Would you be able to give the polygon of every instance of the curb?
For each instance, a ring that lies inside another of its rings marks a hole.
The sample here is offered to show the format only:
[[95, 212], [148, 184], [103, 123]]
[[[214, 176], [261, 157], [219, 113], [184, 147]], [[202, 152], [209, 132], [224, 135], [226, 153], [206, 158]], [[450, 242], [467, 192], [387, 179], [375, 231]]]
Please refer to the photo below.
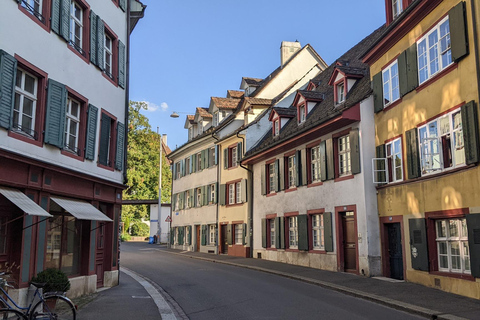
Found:
[[445, 314], [438, 311], [391, 299], [372, 294], [327, 282], [291, 274], [264, 268], [246, 265], [210, 258], [193, 256], [175, 252], [162, 250], [161, 252], [164, 252], [194, 259], [234, 266], [263, 272], [280, 276], [291, 279], [296, 280], [315, 285], [360, 298], [374, 302], [399, 310], [433, 319], [446, 320], [468, 320], [468, 319], [449, 314]]

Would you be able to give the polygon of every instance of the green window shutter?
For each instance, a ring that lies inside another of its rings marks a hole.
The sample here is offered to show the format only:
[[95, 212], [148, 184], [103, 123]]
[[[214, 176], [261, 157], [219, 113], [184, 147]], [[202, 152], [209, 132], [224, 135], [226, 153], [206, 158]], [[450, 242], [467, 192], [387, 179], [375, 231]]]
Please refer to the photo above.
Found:
[[207, 227], [206, 225], [202, 225], [201, 228], [201, 245], [205, 246], [206, 244], [207, 237], [206, 233], [207, 233], [206, 227]]
[[198, 207], [196, 206], [200, 204], [197, 203], [197, 188], [193, 188], [195, 189], [192, 189], [193, 193], [193, 202], [191, 202], [191, 206], [194, 207]]
[[172, 197], [172, 211], [176, 210], [175, 206], [177, 197], [177, 194], [173, 194]]
[[202, 188], [203, 196], [203, 205], [208, 205], [208, 194], [207, 190], [208, 190], [207, 186], [203, 186]]
[[90, 14], [90, 62], [95, 65], [98, 65], [97, 58], [97, 15], [91, 9]]
[[175, 180], [176, 180], [176, 167], [175, 163], [173, 163], [172, 168], [172, 179]]
[[192, 245], [192, 226], [189, 226], [187, 227], [189, 231], [188, 234], [188, 244], [191, 245]]
[[195, 207], [195, 189], [191, 189], [190, 192], [190, 207]]
[[468, 235], [468, 240], [470, 255], [470, 262], [471, 272], [472, 276], [476, 278], [480, 278], [480, 216], [479, 212], [474, 214], [467, 214], [466, 216]]
[[215, 148], [215, 165], [218, 165], [218, 161], [219, 153], [220, 148], [219, 145], [216, 145]]
[[308, 170], [307, 165], [307, 158], [306, 149], [302, 149], [301, 152], [301, 179], [302, 185], [306, 185], [308, 184], [307, 173]]
[[60, 35], [68, 42], [69, 42], [70, 36], [70, 10], [71, 0], [61, 0], [61, 9], [60, 14], [61, 12], [60, 21]]
[[476, 104], [474, 101], [471, 101], [461, 107], [462, 125], [464, 140], [466, 164], [471, 164], [479, 162], [479, 139], [478, 116], [478, 112]]
[[278, 162], [278, 179], [279, 183], [278, 185], [279, 189], [276, 191], [281, 191], [285, 189], [285, 177], [284, 179], [285, 173], [284, 168], [285, 162], [284, 158], [282, 158], [277, 160]]
[[179, 245], [183, 245], [183, 227], [179, 227], [178, 230], [178, 238], [179, 236], [178, 243]]
[[98, 108], [91, 104], [89, 104], [87, 114], [87, 126], [86, 131], [85, 154], [85, 158], [89, 160], [93, 160], [94, 158], [96, 139], [97, 126], [98, 112]]
[[8, 129], [11, 127], [12, 121], [12, 116], [14, 105], [16, 73], [17, 69], [17, 60], [12, 56], [0, 49], [0, 127]]
[[221, 184], [220, 186], [219, 193], [219, 197], [218, 201], [219, 205], [224, 206], [226, 201], [226, 186], [225, 184]]
[[324, 237], [325, 251], [329, 252], [333, 252], [334, 251], [333, 238], [333, 230], [332, 213], [330, 212], [325, 212], [323, 213], [324, 227]]
[[247, 241], [247, 225], [245, 222], [243, 225], [243, 239], [242, 244], [245, 245], [246, 245]]
[[206, 186], [207, 202], [205, 203], [209, 204], [211, 200], [212, 204], [214, 200], [215, 199], [210, 199], [211, 190], [211, 186], [210, 184]]
[[126, 73], [126, 63], [125, 65], [126, 57], [126, 51], [125, 44], [119, 40], [118, 43], [118, 84], [121, 88], [125, 89]]
[[191, 175], [194, 171], [193, 170], [194, 166], [193, 159], [193, 155], [190, 156], [189, 171]]
[[353, 129], [349, 134], [350, 145], [351, 167], [352, 174], [357, 174], [361, 172], [360, 146], [359, 141], [359, 130], [357, 129]]
[[453, 61], [457, 62], [469, 53], [469, 48], [467, 32], [467, 28], [465, 16], [466, 10], [465, 2], [463, 0], [450, 10], [448, 14], [449, 16], [450, 33], [451, 45], [451, 53]]
[[281, 161], [277, 159], [276, 161], [275, 159], [274, 166], [275, 173], [274, 182], [274, 191], [278, 192], [279, 190], [279, 183], [280, 185], [279, 176], [280, 178], [279, 169], [279, 161]]
[[115, 169], [119, 170], [123, 170], [124, 155], [125, 147], [125, 126], [122, 122], [117, 122], [117, 135], [116, 146], [115, 165]]
[[380, 72], [373, 76], [372, 83], [373, 94], [374, 104], [374, 112], [377, 113], [383, 110], [384, 104], [383, 91], [383, 87], [382, 72]]
[[308, 238], [308, 219], [307, 215], [299, 215], [297, 216], [298, 236], [298, 249], [301, 250], [308, 251], [309, 247]]
[[200, 171], [204, 169], [204, 150], [201, 150], [200, 155], [200, 166], [199, 171]]
[[334, 150], [333, 149], [333, 141], [332, 139], [328, 139], [327, 141], [326, 139], [326, 163], [327, 171], [326, 180], [331, 180], [335, 178]]
[[400, 96], [402, 97], [409, 92], [408, 89], [408, 82], [407, 61], [407, 50], [405, 50], [398, 56], [397, 60], [398, 66], [398, 70], [399, 86]]
[[244, 143], [240, 142], [238, 143], [237, 144], [237, 161], [241, 161], [243, 154], [243, 144]]
[[262, 241], [262, 247], [265, 248], [267, 247], [267, 225], [266, 220], [267, 219], [263, 218], [261, 220]]
[[296, 173], [295, 183], [297, 187], [302, 185], [302, 164], [301, 153], [299, 149], [295, 154], [295, 175]]
[[419, 218], [417, 219], [409, 219], [410, 240], [412, 268], [416, 270], [429, 271], [429, 263], [428, 250], [426, 230], [426, 220], [423, 218]]
[[275, 220], [275, 232], [276, 240], [275, 245], [277, 249], [285, 249], [285, 218], [283, 217], [277, 217]]
[[266, 195], [266, 169], [267, 165], [261, 165], [261, 193], [262, 195]]
[[[96, 46], [97, 52], [96, 54], [97, 58], [97, 65], [103, 72], [104, 68], [104, 49], [105, 33], [105, 29], [103, 20], [98, 15], [97, 17], [97, 33], [96, 38], [97, 42]], [[90, 32], [94, 32], [93, 30]]]
[[[101, 123], [100, 142], [99, 149], [98, 162], [103, 165], [107, 166], [109, 165], [109, 161], [108, 156], [110, 145], [111, 118], [107, 115], [103, 113], [102, 112], [101, 119]], [[176, 171], [175, 166], [174, 167], [174, 171]]]
[[215, 195], [214, 203], [217, 204], [218, 202], [218, 193], [219, 195], [218, 190], [219, 185], [218, 182], [216, 182], [215, 187], [215, 193], [214, 197]]
[[128, 0], [119, 0], [119, 6], [121, 9], [122, 10], [125, 12], [126, 10], [126, 1]]
[[66, 86], [49, 78], [48, 84], [47, 107], [45, 126], [45, 143], [59, 147], [61, 150], [64, 146], [64, 141], [65, 119], [66, 115], [67, 93]]
[[407, 165], [408, 179], [413, 179], [421, 176], [420, 169], [419, 149], [418, 142], [418, 132], [416, 127], [412, 129], [405, 132], [406, 147], [407, 157]]
[[174, 238], [175, 232], [174, 234], [175, 228], [171, 228], [170, 233], [170, 241], [171, 245], [174, 245]]
[[211, 158], [210, 152], [210, 148], [209, 148], [205, 150], [205, 168], [210, 168], [210, 156]]
[[241, 186], [241, 202], [243, 203], [247, 202], [247, 179], [242, 179], [240, 184]]
[[228, 224], [227, 227], [227, 243], [228, 245], [232, 245], [233, 236], [232, 235], [232, 224]]
[[[383, 144], [376, 147], [376, 157], [379, 158], [386, 158], [385, 144]], [[376, 181], [386, 181], [385, 172], [382, 172], [380, 171], [376, 173], [377, 175], [376, 179], [378, 180]], [[381, 170], [385, 170], [385, 162], [382, 161], [377, 163], [378, 167], [377, 169]], [[384, 185], [382, 184], [384, 183], [380, 184], [378, 185]]]
[[51, 7], [52, 5], [51, 14], [52, 14], [51, 19], [51, 28], [56, 34], [60, 35], [61, 23], [61, 7], [63, 0], [52, 0]]
[[208, 149], [204, 149], [206, 150], [203, 150], [202, 160], [202, 164], [203, 168], [204, 169], [208, 168]]
[[227, 148], [222, 151], [224, 151], [223, 154], [224, 169], [228, 169], [228, 148]]
[[193, 154], [192, 157], [192, 162], [191, 160], [192, 166], [192, 172], [196, 172], [198, 171], [197, 167], [196, 154]]
[[415, 42], [414, 44], [407, 49], [406, 53], [407, 85], [407, 89], [405, 93], [407, 93], [413, 90], [418, 87], [418, 67], [417, 46]]
[[327, 168], [326, 149], [326, 141], [324, 140], [320, 142], [320, 146], [319, 150], [320, 156], [320, 167], [321, 181], [326, 181], [327, 179]]

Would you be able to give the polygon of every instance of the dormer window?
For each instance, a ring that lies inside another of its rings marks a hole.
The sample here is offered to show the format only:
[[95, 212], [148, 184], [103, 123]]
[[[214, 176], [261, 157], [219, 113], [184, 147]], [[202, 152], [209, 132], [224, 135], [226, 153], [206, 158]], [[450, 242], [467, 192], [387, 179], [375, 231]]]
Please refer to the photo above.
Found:
[[342, 81], [336, 85], [336, 103], [339, 104], [343, 102], [344, 102], [345, 98], [345, 83]]
[[306, 118], [306, 107], [304, 103], [303, 105], [299, 106], [298, 110], [298, 120], [299, 124], [305, 122]]
[[392, 0], [392, 13], [393, 19], [395, 19], [400, 15], [403, 10], [402, 0]]
[[274, 136], [278, 136], [280, 131], [280, 123], [279, 119], [278, 119], [273, 122], [273, 132]]
[[219, 113], [220, 112], [216, 111], [213, 116], [213, 126], [217, 126], [219, 122]]

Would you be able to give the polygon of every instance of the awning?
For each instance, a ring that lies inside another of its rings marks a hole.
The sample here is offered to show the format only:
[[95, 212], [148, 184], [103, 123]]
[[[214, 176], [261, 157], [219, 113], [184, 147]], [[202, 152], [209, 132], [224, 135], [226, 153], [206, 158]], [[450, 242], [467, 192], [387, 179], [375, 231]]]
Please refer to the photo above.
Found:
[[0, 187], [0, 193], [19, 208], [27, 214], [35, 216], [51, 217], [52, 215], [50, 214], [37, 204], [25, 194], [18, 190], [5, 187]]
[[56, 197], [51, 197], [49, 198], [77, 219], [82, 220], [108, 221], [113, 221], [91, 204], [85, 201], [69, 199]]

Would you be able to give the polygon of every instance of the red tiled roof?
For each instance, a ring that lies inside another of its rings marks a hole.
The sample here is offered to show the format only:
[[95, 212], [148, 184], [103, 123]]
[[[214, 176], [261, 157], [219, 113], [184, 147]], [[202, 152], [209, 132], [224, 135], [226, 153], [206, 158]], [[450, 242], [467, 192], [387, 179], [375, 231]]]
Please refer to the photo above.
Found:
[[212, 115], [208, 112], [208, 108], [197, 107], [196, 110], [197, 113], [204, 118], [212, 118]]
[[227, 90], [227, 98], [232, 98], [239, 99], [243, 97], [244, 95], [244, 91], [231, 90]]
[[219, 109], [233, 109], [237, 108], [239, 101], [239, 99], [224, 98], [216, 97], [211, 97], [212, 100]]

